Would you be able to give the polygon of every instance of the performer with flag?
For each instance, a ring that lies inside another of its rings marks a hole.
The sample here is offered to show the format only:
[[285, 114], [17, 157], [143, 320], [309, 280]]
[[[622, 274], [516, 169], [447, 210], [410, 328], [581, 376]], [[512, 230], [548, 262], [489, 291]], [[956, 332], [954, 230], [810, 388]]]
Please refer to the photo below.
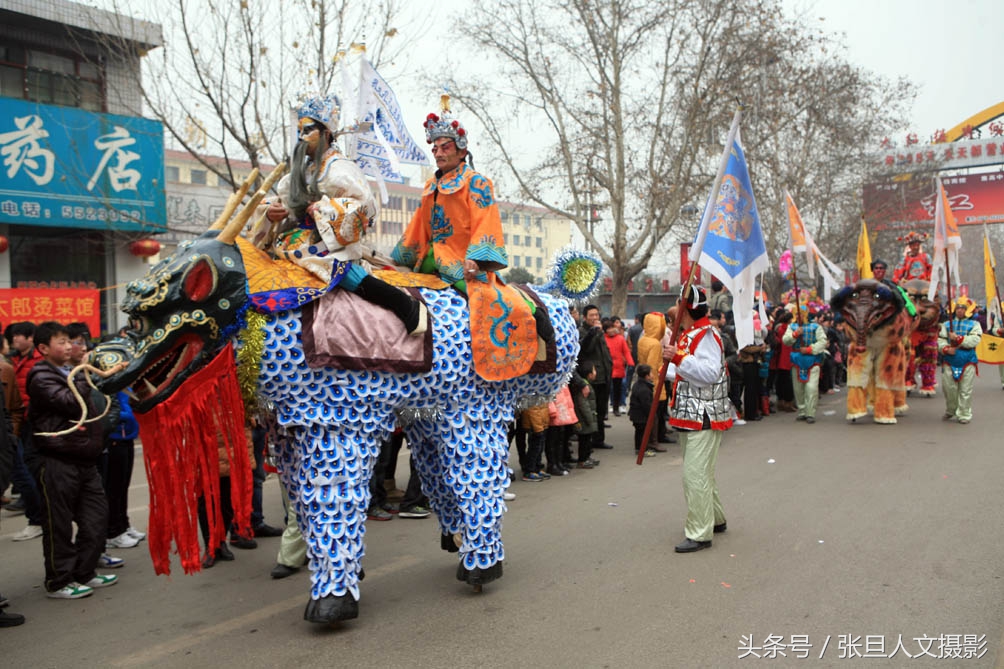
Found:
[[276, 189], [279, 198], [267, 201], [263, 220], [273, 224], [256, 226], [252, 233], [252, 239], [256, 246], [304, 267], [330, 287], [339, 286], [393, 312], [404, 324], [409, 334], [418, 336], [425, 332], [427, 320], [425, 306], [410, 295], [369, 274], [359, 262], [365, 251], [361, 241], [379, 213], [379, 208], [364, 174], [354, 162], [345, 158], [338, 147], [340, 105], [336, 95], [307, 97], [296, 110], [299, 139], [290, 162], [290, 173], [282, 177]]
[[728, 397], [729, 381], [721, 337], [709, 320], [707, 295], [703, 288], [692, 284], [687, 294], [678, 300], [677, 321], [683, 330], [678, 342], [664, 347], [663, 360], [671, 366], [668, 373], [674, 380], [669, 424], [680, 433], [680, 442], [683, 452], [683, 484], [688, 510], [685, 525], [685, 540], [674, 547], [677, 553], [689, 553], [711, 547], [713, 534], [724, 532], [727, 526], [715, 475], [718, 452], [724, 432], [732, 426], [732, 404]]
[[808, 308], [805, 324], [797, 322], [788, 327], [782, 339], [784, 344], [792, 347], [791, 359], [793, 364], [791, 372], [797, 411], [796, 421], [805, 421], [810, 424], [814, 423], [819, 394], [819, 379], [822, 362], [828, 343], [825, 331], [815, 320], [816, 312]]
[[966, 296], [959, 296], [952, 304], [952, 319], [942, 324], [939, 335], [938, 344], [943, 357], [942, 372], [942, 383], [946, 404], [944, 420], [956, 420], [961, 424], [968, 424], [972, 418], [972, 397], [975, 380], [978, 370], [976, 349], [982, 336], [982, 329], [979, 323], [972, 317], [978, 305]]
[[[683, 449], [683, 485], [688, 507], [684, 541], [675, 547], [676, 552], [685, 553], [710, 548], [713, 533], [724, 532], [727, 528], [715, 477], [717, 455], [724, 432], [732, 426], [732, 405], [728, 397], [729, 380], [722, 342], [707, 318], [708, 308], [706, 291], [691, 283], [698, 264], [717, 276], [732, 293], [737, 342], [740, 349], [753, 344], [753, 306], [756, 276], [767, 269], [769, 262], [739, 134], [742, 111], [736, 110], [711, 193], [689, 257], [694, 264], [678, 303], [677, 317], [671, 329], [671, 340], [662, 353], [666, 361], [655, 392], [659, 392], [666, 375], [673, 374], [674, 388], [669, 423], [681, 433], [680, 443]], [[654, 412], [650, 412], [644, 440], [650, 436]]]

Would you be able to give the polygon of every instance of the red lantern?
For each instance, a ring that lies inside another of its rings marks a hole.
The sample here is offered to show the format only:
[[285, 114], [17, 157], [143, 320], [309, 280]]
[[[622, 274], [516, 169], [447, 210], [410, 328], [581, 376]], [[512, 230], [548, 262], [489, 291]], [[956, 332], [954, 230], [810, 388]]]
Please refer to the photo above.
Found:
[[7, 237], [0, 235], [0, 254], [4, 253], [8, 250], [9, 246], [9, 241]]
[[142, 239], [130, 243], [129, 248], [130, 252], [135, 256], [144, 258], [153, 256], [160, 252], [161, 246], [158, 241], [151, 239]]

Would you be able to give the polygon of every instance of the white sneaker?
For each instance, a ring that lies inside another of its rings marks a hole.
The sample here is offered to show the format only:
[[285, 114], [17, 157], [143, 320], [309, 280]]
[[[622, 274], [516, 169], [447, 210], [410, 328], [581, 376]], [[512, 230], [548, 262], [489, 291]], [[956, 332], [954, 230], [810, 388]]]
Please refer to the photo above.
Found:
[[72, 582], [60, 590], [45, 593], [47, 597], [59, 599], [78, 599], [92, 595], [94, 591], [93, 588], [74, 582]]
[[517, 498], [515, 493], [508, 492], [505, 492], [504, 491], [503, 496], [504, 501], [511, 501]]
[[97, 574], [96, 576], [87, 582], [84, 586], [93, 589], [107, 587], [111, 586], [117, 583], [118, 578], [116, 575], [108, 574], [107, 575]]
[[36, 538], [41, 537], [43, 533], [42, 527], [38, 525], [33, 525], [29, 524], [19, 532], [15, 533], [12, 538], [13, 541], [24, 541]]
[[125, 532], [120, 535], [106, 541], [106, 548], [116, 548], [125, 549], [134, 547], [138, 545], [139, 541], [128, 534], [128, 532]]
[[99, 566], [106, 568], [113, 569], [123, 567], [125, 563], [124, 559], [116, 557], [106, 554], [102, 554], [98, 562]]
[[741, 418], [737, 418], [733, 420], [733, 424], [741, 426], [742, 425], [746, 425], [747, 423], [748, 422]]
[[138, 542], [142, 541], [147, 537], [146, 533], [140, 531], [133, 527], [129, 527], [125, 533]]

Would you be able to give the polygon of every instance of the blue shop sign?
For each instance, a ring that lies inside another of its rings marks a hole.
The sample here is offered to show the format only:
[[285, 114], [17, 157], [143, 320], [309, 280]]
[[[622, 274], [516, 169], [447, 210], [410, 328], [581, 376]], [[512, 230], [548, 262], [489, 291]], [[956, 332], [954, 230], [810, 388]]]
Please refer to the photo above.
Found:
[[19, 99], [0, 98], [0, 222], [20, 224], [156, 232], [166, 228], [163, 131], [161, 123], [143, 118], [94, 113], [75, 108], [45, 105]]

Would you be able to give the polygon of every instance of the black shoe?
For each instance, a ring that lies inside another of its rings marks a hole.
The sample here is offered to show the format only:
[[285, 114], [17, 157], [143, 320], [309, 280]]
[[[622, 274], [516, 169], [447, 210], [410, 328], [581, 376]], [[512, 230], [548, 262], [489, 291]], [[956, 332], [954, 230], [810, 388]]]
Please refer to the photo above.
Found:
[[713, 530], [714, 533], [722, 533], [726, 532], [727, 528], [727, 521], [717, 525], [714, 525]]
[[24, 624], [25, 620], [24, 616], [20, 614], [5, 612], [7, 611], [0, 611], [0, 627], [12, 627]]
[[673, 444], [677, 443], [677, 437], [670, 435], [658, 440], [657, 439], [657, 443], [662, 444]]
[[681, 543], [675, 546], [674, 550], [678, 553], [686, 553], [699, 551], [711, 547], [712, 543], [711, 541], [695, 541], [689, 538], [687, 538]]
[[254, 527], [252, 533], [254, 537], [277, 537], [282, 535], [284, 530], [279, 528], [262, 523], [261, 525]]
[[814, 417], [810, 416], [807, 416], [805, 419], [806, 422], [810, 424], [814, 424], [816, 422]]
[[593, 448], [598, 449], [609, 450], [614, 448], [614, 446], [604, 442], [604, 443], [599, 444], [594, 446]]
[[203, 560], [202, 565], [202, 569], [207, 569], [212, 568], [215, 564], [216, 560], [214, 555], [208, 553]]
[[274, 579], [282, 579], [292, 575], [298, 572], [300, 568], [287, 566], [280, 563], [277, 563], [270, 572], [271, 577]]
[[243, 550], [247, 550], [256, 549], [258, 546], [257, 542], [253, 539], [232, 533], [230, 541], [230, 545]]
[[604, 427], [604, 428], [608, 428], [608, 429], [613, 427], [612, 424], [610, 424], [605, 422], [603, 423]]
[[225, 561], [234, 561], [235, 559], [234, 555], [231, 551], [227, 546], [226, 543], [222, 543], [217, 550], [215, 554], [215, 559]]
[[459, 552], [459, 548], [456, 544], [454, 540], [452, 535], [448, 534], [441, 534], [441, 549], [451, 553]]
[[358, 617], [358, 603], [349, 593], [342, 596], [330, 594], [316, 600], [312, 598], [308, 601], [304, 614], [304, 620], [311, 622], [328, 624], [344, 620], [354, 619]]

